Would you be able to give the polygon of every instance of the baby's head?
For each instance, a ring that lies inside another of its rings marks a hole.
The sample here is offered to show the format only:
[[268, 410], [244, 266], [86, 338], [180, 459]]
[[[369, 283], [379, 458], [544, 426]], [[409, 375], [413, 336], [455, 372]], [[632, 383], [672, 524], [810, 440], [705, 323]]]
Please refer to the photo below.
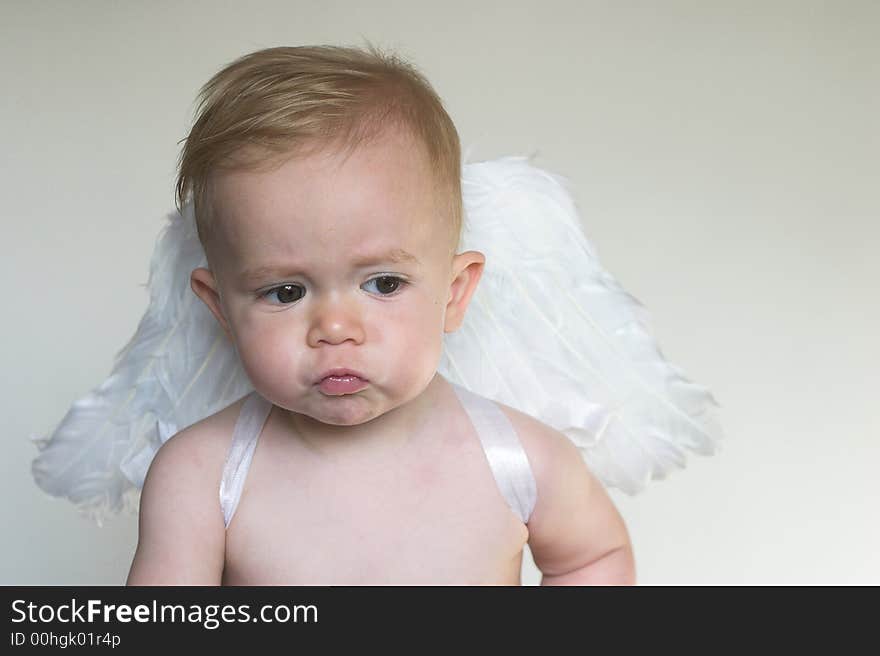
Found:
[[[432, 380], [441, 356], [443, 333], [458, 329], [482, 271], [484, 257], [475, 251], [457, 254], [462, 220], [460, 144], [455, 127], [429, 83], [410, 66], [378, 51], [323, 46], [269, 49], [244, 56], [215, 75], [202, 90], [199, 115], [182, 152], [177, 191], [181, 206], [191, 192], [200, 239], [208, 256], [208, 268], [192, 271], [192, 289], [207, 305], [232, 341], [255, 388], [274, 404], [327, 424], [350, 425], [366, 422], [418, 396]], [[344, 383], [320, 382], [332, 368], [356, 371], [365, 381], [346, 391]]]

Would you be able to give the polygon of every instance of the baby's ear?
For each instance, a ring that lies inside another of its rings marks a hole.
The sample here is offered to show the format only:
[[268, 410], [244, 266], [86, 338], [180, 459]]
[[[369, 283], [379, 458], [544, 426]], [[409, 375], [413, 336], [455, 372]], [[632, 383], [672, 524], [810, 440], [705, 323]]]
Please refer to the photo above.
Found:
[[215, 317], [223, 329], [229, 339], [232, 340], [232, 335], [222, 309], [217, 282], [210, 270], [205, 268], [197, 268], [191, 272], [191, 287], [193, 291], [206, 305]]
[[463, 322], [467, 307], [474, 292], [484, 269], [485, 257], [480, 251], [468, 251], [457, 255], [453, 258], [452, 269], [453, 276], [446, 308], [444, 327], [444, 332], [453, 332], [458, 330]]

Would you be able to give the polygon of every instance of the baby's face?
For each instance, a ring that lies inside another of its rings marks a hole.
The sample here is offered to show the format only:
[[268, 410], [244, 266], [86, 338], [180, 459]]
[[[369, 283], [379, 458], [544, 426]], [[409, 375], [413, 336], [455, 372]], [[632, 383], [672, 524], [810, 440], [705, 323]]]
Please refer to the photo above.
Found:
[[[272, 403], [328, 424], [351, 425], [370, 420], [418, 396], [433, 378], [441, 356], [443, 331], [456, 330], [482, 270], [482, 254], [472, 252], [450, 257], [450, 235], [425, 157], [409, 139], [392, 133], [359, 148], [348, 157], [330, 152], [296, 157], [270, 172], [231, 172], [217, 176], [213, 194], [218, 239], [211, 252], [215, 270], [199, 269], [193, 272], [193, 289], [206, 302], [234, 342], [243, 365], [254, 387]], [[343, 394], [319, 385], [324, 373], [337, 367], [357, 371], [368, 381], [361, 391]]]

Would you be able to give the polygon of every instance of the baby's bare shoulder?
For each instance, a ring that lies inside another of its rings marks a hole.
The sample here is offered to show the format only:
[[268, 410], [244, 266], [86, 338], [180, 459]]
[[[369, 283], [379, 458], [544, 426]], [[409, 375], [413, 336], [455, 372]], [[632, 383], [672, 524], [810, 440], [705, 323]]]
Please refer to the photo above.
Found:
[[622, 519], [601, 483], [590, 471], [574, 443], [563, 433], [526, 414], [504, 405], [499, 404], [512, 423], [526, 452], [536, 480], [537, 501], [529, 522], [529, 544], [535, 562], [544, 574], [555, 575], [572, 571], [597, 559], [611, 550], [629, 545], [629, 538]]
[[552, 476], [554, 471], [558, 473], [559, 469], [566, 466], [584, 467], [581, 455], [577, 448], [565, 434], [526, 413], [501, 403], [497, 403], [511, 423], [525, 451], [536, 478], [541, 479], [548, 475]]
[[233, 427], [241, 405], [239, 401], [179, 432], [167, 440], [157, 452], [149, 468], [141, 494], [138, 545], [128, 581], [129, 585], [178, 584], [218, 584], [222, 576], [225, 548], [225, 528], [219, 498], [219, 485]]
[[149, 470], [157, 469], [176, 474], [188, 474], [185, 478], [194, 485], [208, 479], [215, 479], [219, 486], [223, 466], [231, 440], [233, 429], [244, 399], [238, 401], [180, 431], [167, 440], [158, 451]]

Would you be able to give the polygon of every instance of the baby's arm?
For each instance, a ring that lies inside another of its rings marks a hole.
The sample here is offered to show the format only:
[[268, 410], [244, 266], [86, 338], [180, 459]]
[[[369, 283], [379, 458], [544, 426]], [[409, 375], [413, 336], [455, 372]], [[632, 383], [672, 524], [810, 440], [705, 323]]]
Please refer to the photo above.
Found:
[[523, 414], [516, 426], [527, 452], [537, 484], [537, 502], [528, 523], [530, 548], [536, 565], [543, 574], [541, 585], [582, 585], [597, 584], [628, 585], [635, 584], [635, 568], [632, 548], [624, 522], [602, 485], [590, 472], [576, 446], [562, 433]]
[[159, 449], [150, 466], [141, 495], [139, 522], [139, 539], [127, 583], [131, 585], [221, 585], [225, 554], [225, 529], [218, 496], [219, 478], [216, 471], [221, 464], [216, 462], [216, 448], [211, 448], [209, 431], [195, 426], [174, 435]]

